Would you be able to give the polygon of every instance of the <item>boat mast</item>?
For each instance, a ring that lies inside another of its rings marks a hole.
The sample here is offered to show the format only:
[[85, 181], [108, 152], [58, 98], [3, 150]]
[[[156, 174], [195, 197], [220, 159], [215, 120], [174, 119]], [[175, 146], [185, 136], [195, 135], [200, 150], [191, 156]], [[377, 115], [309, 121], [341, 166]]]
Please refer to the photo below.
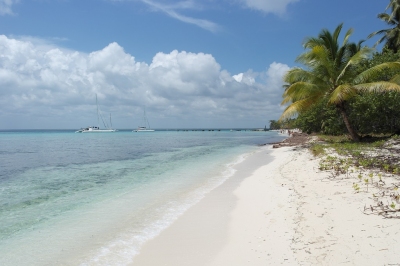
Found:
[[96, 100], [97, 112], [98, 124], [98, 128], [100, 128], [100, 127], [99, 124], [100, 126], [99, 119], [99, 109], [98, 105], [97, 94], [96, 95]]
[[144, 112], [143, 121], [145, 126], [149, 129], [150, 129], [150, 127], [146, 114], [146, 107], [144, 107]]

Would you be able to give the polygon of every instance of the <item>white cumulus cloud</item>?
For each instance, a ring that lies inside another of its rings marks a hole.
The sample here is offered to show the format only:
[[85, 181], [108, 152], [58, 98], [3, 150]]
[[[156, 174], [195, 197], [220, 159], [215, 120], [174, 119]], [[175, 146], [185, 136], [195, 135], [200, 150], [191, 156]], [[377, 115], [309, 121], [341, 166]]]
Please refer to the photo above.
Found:
[[281, 111], [278, 107], [281, 100], [282, 88], [282, 77], [289, 67], [280, 63], [273, 63], [263, 72], [258, 73], [250, 70], [234, 75], [223, 69], [213, 56], [209, 54], [173, 50], [169, 53], [157, 53], [150, 63], [136, 61], [134, 56], [129, 54], [118, 43], [112, 43], [100, 50], [87, 53], [65, 49], [47, 43], [26, 39], [14, 39], [0, 34], [0, 128], [80, 128], [97, 122], [95, 111], [95, 95], [97, 94], [101, 109], [106, 113], [112, 113], [115, 126], [121, 128], [135, 128], [139, 122], [144, 106], [152, 122], [152, 126], [160, 128], [195, 127], [263, 127], [271, 119], [277, 119]]
[[267, 86], [274, 89], [280, 87], [282, 88], [283, 84], [283, 79], [282, 79], [286, 72], [287, 72], [291, 69], [285, 64], [274, 62], [269, 66], [269, 67], [266, 73], [267, 75]]

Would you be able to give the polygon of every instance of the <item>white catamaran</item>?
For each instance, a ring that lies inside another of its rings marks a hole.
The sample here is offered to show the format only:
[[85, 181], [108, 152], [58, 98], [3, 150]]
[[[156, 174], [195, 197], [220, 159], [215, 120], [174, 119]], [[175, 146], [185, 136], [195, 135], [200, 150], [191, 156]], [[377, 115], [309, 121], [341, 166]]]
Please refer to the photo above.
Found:
[[[97, 98], [97, 93], [96, 95], [96, 102], [97, 110], [98, 126], [90, 126], [85, 128], [81, 128], [81, 129], [76, 131], [75, 133], [103, 133], [114, 132], [118, 131], [116, 129], [112, 129], [111, 114], [110, 115], [110, 123], [109, 127], [108, 125], [104, 120], [99, 109]], [[100, 123], [100, 119], [101, 119], [105, 128], [106, 129], [100, 129], [99, 125]]]
[[144, 111], [142, 122], [142, 126], [140, 126], [136, 129], [131, 132], [153, 132], [156, 130], [150, 129], [150, 126], [147, 118], [145, 108]]

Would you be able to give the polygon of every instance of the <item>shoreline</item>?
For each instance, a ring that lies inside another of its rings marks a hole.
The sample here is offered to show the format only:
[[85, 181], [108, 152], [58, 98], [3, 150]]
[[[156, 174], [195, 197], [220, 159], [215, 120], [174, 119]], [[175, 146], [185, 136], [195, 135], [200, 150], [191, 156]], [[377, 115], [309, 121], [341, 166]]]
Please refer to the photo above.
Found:
[[[282, 147], [274, 149], [269, 145], [238, 166], [237, 173], [233, 178], [211, 192], [185, 213], [172, 225], [155, 238], [146, 243], [131, 265], [208, 265], [212, 266], [247, 265], [400, 265], [400, 258], [397, 253], [400, 248], [400, 221], [396, 219], [384, 219], [380, 216], [366, 215], [362, 212], [364, 206], [365, 196], [353, 192], [351, 179], [328, 180], [329, 173], [318, 171], [318, 159], [314, 158], [308, 150], [298, 146]], [[274, 158], [269, 162], [267, 153]]]
[[272, 149], [266, 147], [260, 147], [258, 151], [252, 154], [244, 161], [236, 166], [236, 173], [229, 179], [206, 195], [202, 200], [192, 207], [175, 221], [171, 226], [166, 229], [158, 236], [144, 244], [138, 255], [134, 257], [132, 265], [144, 265], [148, 266], [155, 265], [212, 265], [213, 261], [220, 251], [229, 241], [230, 234], [229, 229], [231, 218], [231, 214], [234, 210], [238, 202], [238, 197], [233, 192], [246, 178], [252, 174], [253, 170], [262, 167], [269, 162], [273, 162], [274, 157], [270, 156]]

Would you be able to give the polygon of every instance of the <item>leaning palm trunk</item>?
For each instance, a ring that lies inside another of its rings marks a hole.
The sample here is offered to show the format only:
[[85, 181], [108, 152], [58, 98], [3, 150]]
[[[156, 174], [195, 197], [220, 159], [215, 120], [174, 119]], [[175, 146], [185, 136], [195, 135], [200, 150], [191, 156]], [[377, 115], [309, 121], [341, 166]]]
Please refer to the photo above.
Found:
[[350, 135], [353, 141], [358, 142], [360, 141], [360, 137], [356, 131], [353, 127], [349, 120], [343, 103], [341, 103], [337, 105], [336, 106], [340, 112], [342, 116], [343, 120]]

